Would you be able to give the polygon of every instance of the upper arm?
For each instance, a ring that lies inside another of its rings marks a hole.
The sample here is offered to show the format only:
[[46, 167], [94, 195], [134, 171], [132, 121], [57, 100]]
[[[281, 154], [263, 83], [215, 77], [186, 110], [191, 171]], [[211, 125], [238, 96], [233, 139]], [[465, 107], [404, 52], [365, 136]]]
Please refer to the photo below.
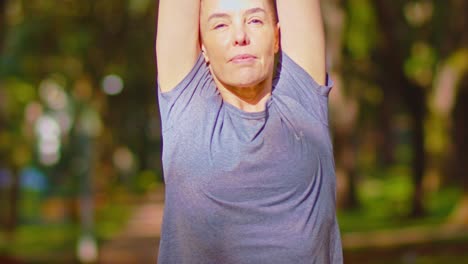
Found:
[[325, 40], [323, 24], [320, 6], [320, 0], [276, 0], [281, 33], [281, 44], [282, 50], [307, 72], [320, 84], [324, 84], [326, 80]]
[[158, 72], [158, 79], [160, 88], [164, 92], [170, 91], [188, 74], [195, 63], [200, 50], [199, 43], [199, 18], [200, 0], [160, 0], [158, 16], [156, 42], [156, 56]]

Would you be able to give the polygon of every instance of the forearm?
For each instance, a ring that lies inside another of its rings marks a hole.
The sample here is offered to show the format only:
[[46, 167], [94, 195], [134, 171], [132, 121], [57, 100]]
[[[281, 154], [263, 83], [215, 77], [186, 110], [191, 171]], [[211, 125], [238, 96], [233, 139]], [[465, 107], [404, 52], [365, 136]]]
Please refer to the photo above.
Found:
[[162, 42], [167, 38], [164, 37], [177, 38], [180, 40], [186, 40], [188, 34], [191, 36], [198, 36], [198, 28], [200, 4], [200, 0], [159, 0], [158, 18], [157, 43]]
[[[200, 0], [159, 0], [159, 8], [156, 41], [156, 49], [159, 80], [162, 87], [171, 87], [180, 81], [193, 65], [199, 52], [199, 26]], [[177, 69], [174, 69], [173, 65], [178, 65]]]
[[281, 46], [284, 51], [316, 79], [316, 81], [322, 84], [325, 82], [325, 37], [321, 11], [320, 0], [276, 0], [279, 21], [281, 32]]

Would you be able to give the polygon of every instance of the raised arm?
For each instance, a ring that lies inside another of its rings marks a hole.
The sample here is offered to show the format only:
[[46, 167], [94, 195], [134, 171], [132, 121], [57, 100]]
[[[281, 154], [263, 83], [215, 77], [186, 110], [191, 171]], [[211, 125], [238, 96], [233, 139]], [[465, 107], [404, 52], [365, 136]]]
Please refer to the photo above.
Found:
[[282, 50], [304, 69], [320, 84], [324, 84], [326, 79], [325, 50], [325, 39], [320, 4], [320, 0], [276, 0], [281, 33], [281, 44]]
[[199, 18], [200, 0], [159, 0], [159, 11], [157, 27], [156, 44], [156, 53], [158, 72], [158, 80], [162, 92], [167, 92], [174, 88], [189, 72], [194, 65], [200, 51], [199, 38]]

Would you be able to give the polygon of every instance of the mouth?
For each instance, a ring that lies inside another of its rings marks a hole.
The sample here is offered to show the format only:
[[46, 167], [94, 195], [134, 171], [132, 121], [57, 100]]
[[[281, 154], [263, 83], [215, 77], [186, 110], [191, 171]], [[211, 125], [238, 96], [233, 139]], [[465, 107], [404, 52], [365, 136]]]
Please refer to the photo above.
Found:
[[257, 57], [253, 55], [249, 54], [240, 54], [235, 56], [230, 59], [230, 62], [237, 63], [248, 63], [252, 62], [257, 59]]

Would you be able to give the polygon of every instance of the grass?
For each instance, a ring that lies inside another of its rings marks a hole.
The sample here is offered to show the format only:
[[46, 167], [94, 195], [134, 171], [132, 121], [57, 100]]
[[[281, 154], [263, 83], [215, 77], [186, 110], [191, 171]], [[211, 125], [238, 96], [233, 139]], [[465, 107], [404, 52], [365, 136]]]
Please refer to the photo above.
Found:
[[396, 168], [390, 171], [386, 174], [382, 174], [377, 177], [372, 177], [361, 182], [358, 186], [358, 198], [361, 204], [360, 208], [356, 210], [344, 211], [338, 211], [338, 217], [340, 226], [342, 233], [353, 232], [362, 232], [414, 226], [438, 225], [444, 222], [453, 210], [462, 195], [460, 188], [451, 187], [447, 187], [436, 192], [430, 193], [426, 195], [425, 204], [427, 215], [419, 219], [414, 219], [407, 217], [410, 211], [410, 201], [412, 189], [412, 183], [404, 170]]
[[[374, 175], [358, 184], [358, 196], [361, 203], [361, 208], [357, 210], [338, 212], [339, 223], [342, 234], [354, 232], [368, 232], [384, 230], [396, 230], [408, 227], [437, 227], [445, 222], [459, 201], [462, 195], [461, 189], [454, 187], [447, 187], [436, 192], [426, 194], [424, 202], [427, 214], [424, 218], [414, 219], [408, 217], [412, 185], [408, 172], [401, 168], [396, 168], [387, 172]], [[449, 241], [434, 241], [417, 245], [393, 247], [389, 248], [375, 248], [345, 249], [345, 263], [350, 264], [356, 263], [363, 264], [367, 263], [390, 264], [435, 264], [458, 263], [468, 263], [468, 238]]]
[[68, 260], [73, 259], [75, 242], [78, 232], [77, 226], [72, 224], [30, 224], [28, 225], [21, 225], [17, 230], [13, 239], [7, 239], [4, 235], [0, 241], [0, 247], [2, 252], [6, 255], [12, 256], [18, 259], [29, 261], [40, 261], [50, 258]]
[[[0, 255], [9, 256], [27, 263], [76, 263], [75, 250], [77, 241], [81, 234], [80, 225], [75, 221], [65, 220], [59, 223], [45, 223], [42, 221], [27, 222], [20, 225], [15, 232], [13, 239], [8, 239], [5, 234], [0, 234]], [[99, 244], [104, 242], [110, 239], [118, 233], [125, 224], [130, 214], [133, 205], [127, 201], [122, 201], [128, 199], [121, 197], [116, 197], [116, 200], [110, 200], [104, 203], [95, 211], [95, 228], [94, 233]]]

